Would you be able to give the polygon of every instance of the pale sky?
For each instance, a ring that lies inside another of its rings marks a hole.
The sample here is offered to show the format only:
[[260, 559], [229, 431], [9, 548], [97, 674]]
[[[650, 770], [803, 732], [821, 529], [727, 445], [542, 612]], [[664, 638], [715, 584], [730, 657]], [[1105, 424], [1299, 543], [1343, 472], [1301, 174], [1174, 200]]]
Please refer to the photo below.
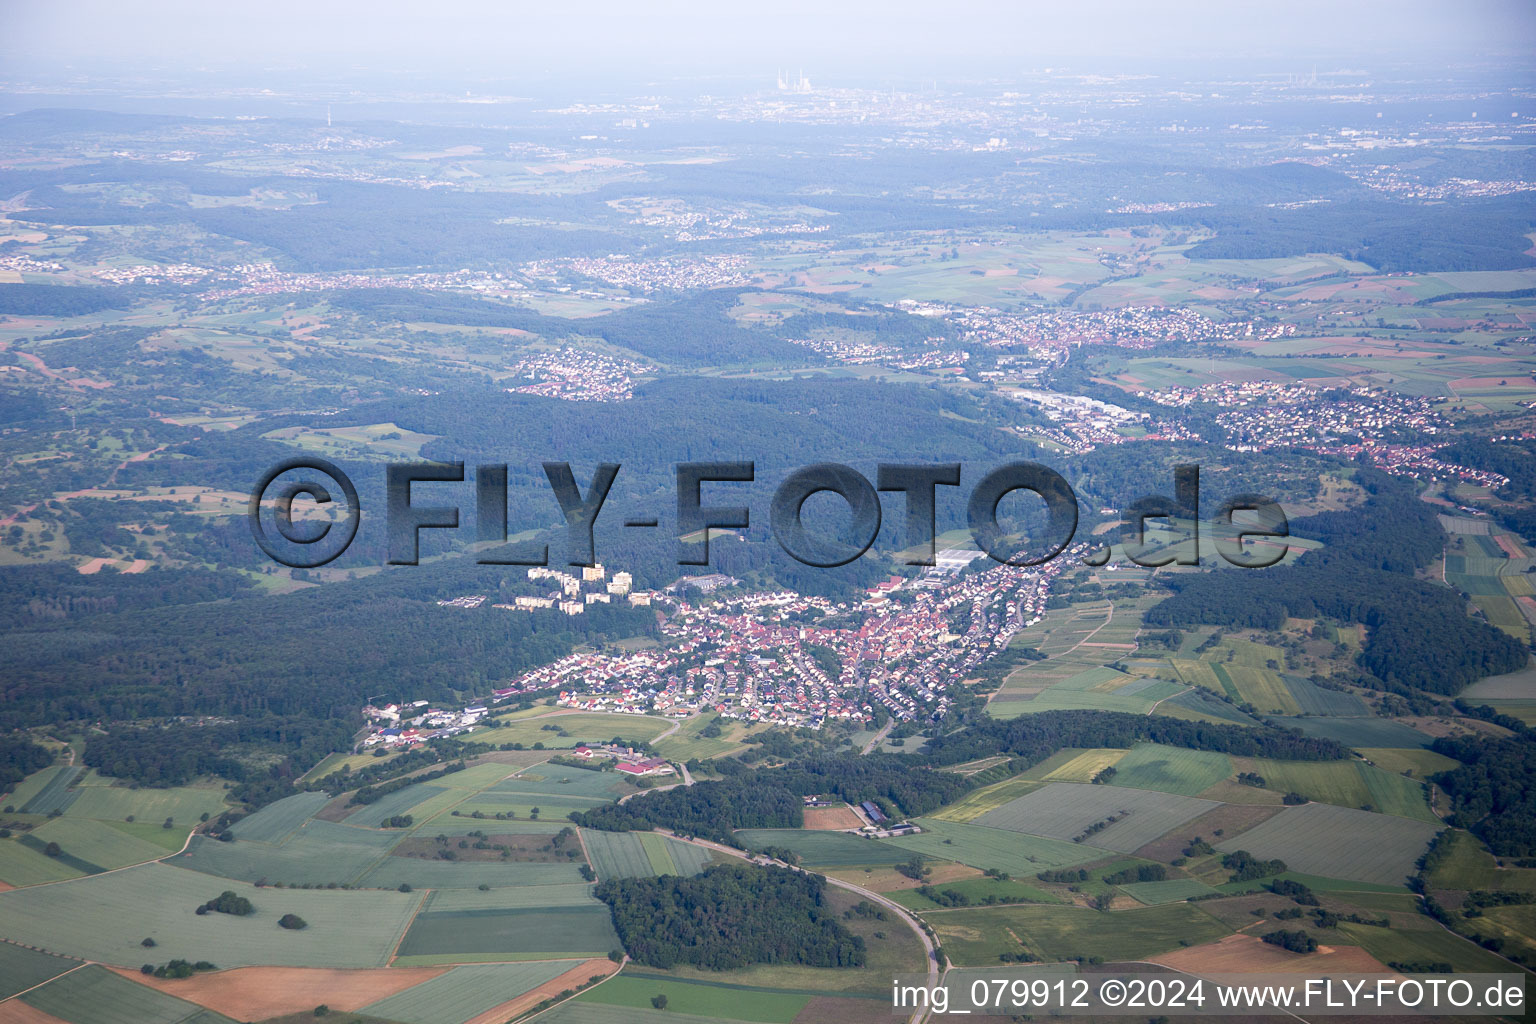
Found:
[[165, 69], [285, 66], [466, 73], [516, 79], [560, 73], [755, 75], [780, 65], [826, 72], [934, 74], [1020, 71], [1066, 63], [1112, 68], [1151, 61], [1262, 58], [1305, 61], [1334, 58], [1373, 65], [1422, 60], [1427, 66], [1488, 56], [1528, 59], [1536, 52], [1536, 4], [1523, 0], [1124, 0], [980, 2], [976, 0], [850, 2], [790, 0], [768, 3], [589, 0], [530, 3], [285, 0], [245, 3], [216, 0], [0, 0], [0, 74], [68, 67], [88, 75], [93, 64]]

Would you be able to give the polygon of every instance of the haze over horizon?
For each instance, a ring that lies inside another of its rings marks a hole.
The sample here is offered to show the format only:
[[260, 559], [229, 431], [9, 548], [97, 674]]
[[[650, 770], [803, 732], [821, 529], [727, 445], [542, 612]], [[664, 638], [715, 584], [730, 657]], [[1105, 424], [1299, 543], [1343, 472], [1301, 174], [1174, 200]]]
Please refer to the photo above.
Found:
[[1527, 60], [1536, 53], [1536, 6], [1506, 0], [1328, 3], [1318, 0], [1279, 5], [1188, 0], [1149, 7], [1124, 0], [1096, 0], [1064, 10], [1055, 6], [968, 1], [939, 8], [912, 3], [823, 5], [796, 0], [749, 12], [690, 2], [637, 7], [603, 0], [549, 7], [471, 2], [423, 7], [398, 3], [311, 5], [282, 0], [251, 10], [170, 0], [129, 7], [95, 0], [22, 1], [10, 3], [0, 57], [12, 76], [44, 71], [88, 77], [121, 72], [127, 64], [139, 72], [290, 70], [471, 76], [511, 82], [545, 81], [564, 72], [585, 76], [749, 75], [782, 65], [827, 74], [901, 74], [919, 77], [1013, 73], [1064, 63], [1099, 70], [1143, 68], [1165, 62], [1200, 61], [1208, 66], [1241, 68], [1239, 61], [1332, 61], [1375, 66], [1429, 59], [1438, 63]]

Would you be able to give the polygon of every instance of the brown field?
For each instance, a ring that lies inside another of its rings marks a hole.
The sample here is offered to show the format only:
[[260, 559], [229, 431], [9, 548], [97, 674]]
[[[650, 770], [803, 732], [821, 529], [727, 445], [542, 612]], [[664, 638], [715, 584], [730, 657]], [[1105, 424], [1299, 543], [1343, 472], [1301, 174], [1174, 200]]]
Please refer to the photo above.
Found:
[[812, 830], [843, 830], [860, 828], [864, 823], [854, 811], [845, 804], [837, 807], [815, 808], [804, 808], [804, 828]]
[[812, 998], [794, 1019], [792, 1024], [887, 1024], [891, 1019], [890, 1010], [880, 1000], [839, 998], [822, 996]]
[[970, 878], [982, 877], [983, 873], [978, 869], [957, 863], [929, 864], [931, 870], [928, 878], [922, 881], [913, 880], [897, 872], [892, 868], [876, 868], [868, 872], [861, 869], [848, 869], [826, 872], [832, 876], [880, 893], [914, 888], [926, 884], [937, 884], [958, 881]]
[[1303, 955], [1289, 952], [1264, 942], [1254, 936], [1238, 934], [1207, 944], [1185, 948], [1148, 958], [1152, 962], [1190, 973], [1300, 973], [1315, 975], [1323, 971], [1342, 973], [1392, 973], [1379, 961], [1357, 946], [1320, 946], [1316, 953]]
[[619, 965], [606, 958], [596, 958], [584, 962], [538, 987], [466, 1021], [465, 1024], [498, 1024], [515, 1019], [531, 1007], [568, 989], [575, 989], [584, 984], [595, 975], [609, 976], [618, 970]]
[[[1244, 785], [1231, 779], [1219, 782], [1198, 794], [1200, 798], [1250, 806], [1264, 806], [1273, 805], [1278, 809], [1282, 802], [1282, 795], [1273, 791]], [[1238, 771], [1247, 770], [1247, 766], [1234, 763], [1234, 769]]]
[[0, 1024], [69, 1024], [59, 1018], [34, 1008], [18, 999], [13, 998], [5, 1002], [0, 1002]]
[[1183, 849], [1193, 837], [1200, 836], [1209, 841], [1215, 841], [1219, 829], [1222, 839], [1230, 838], [1257, 825], [1279, 813], [1283, 808], [1277, 803], [1272, 805], [1264, 804], [1225, 804], [1202, 815], [1137, 850], [1135, 856], [1167, 862], [1182, 855]]
[[245, 967], [196, 975], [187, 979], [160, 979], [142, 975], [138, 970], [111, 967], [119, 975], [240, 1020], [252, 1020], [310, 1011], [322, 1002], [337, 1010], [355, 1010], [447, 972], [445, 967], [348, 969], [265, 967]]
[[347, 793], [336, 797], [319, 809], [312, 817], [334, 823], [340, 822], [348, 816], [354, 808], [350, 805], [351, 795]]
[[1526, 557], [1526, 553], [1514, 538], [1505, 534], [1495, 535], [1495, 541], [1509, 558], [1516, 559]]

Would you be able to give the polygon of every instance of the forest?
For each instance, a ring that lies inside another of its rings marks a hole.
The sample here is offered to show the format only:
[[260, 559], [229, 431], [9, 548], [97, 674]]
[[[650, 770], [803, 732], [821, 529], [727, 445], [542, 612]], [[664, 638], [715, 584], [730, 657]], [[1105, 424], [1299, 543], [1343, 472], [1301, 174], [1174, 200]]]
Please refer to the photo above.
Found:
[[1451, 796], [1455, 812], [1449, 823], [1469, 830], [1482, 839], [1496, 856], [1521, 858], [1536, 855], [1536, 745], [1527, 729], [1512, 738], [1493, 738], [1479, 734], [1437, 738], [1430, 749], [1463, 762], [1462, 766], [1435, 776], [1433, 780]]
[[797, 828], [803, 826], [803, 795], [829, 794], [852, 803], [879, 801], [900, 816], [925, 815], [960, 796], [972, 786], [965, 778], [919, 766], [898, 755], [810, 757], [783, 768], [750, 769], [724, 759], [716, 763], [717, 769], [730, 773], [724, 779], [634, 797], [621, 804], [606, 805], [573, 815], [573, 820], [586, 827], [610, 831], [638, 831], [661, 827], [735, 846], [740, 844], [731, 831], [746, 828]]
[[821, 877], [785, 868], [733, 864], [712, 866], [694, 878], [675, 875], [607, 880], [595, 887], [594, 896], [609, 906], [616, 931], [628, 955], [639, 963], [665, 970], [683, 963], [707, 970], [730, 970], [761, 963], [847, 968], [864, 966], [866, 956], [864, 940], [848, 931], [824, 899], [825, 882]]
[[1039, 762], [1063, 748], [1130, 747], [1141, 741], [1242, 756], [1309, 761], [1337, 760], [1349, 756], [1348, 751], [1335, 741], [1305, 737], [1293, 731], [1270, 727], [1259, 728], [1189, 721], [1162, 716], [1086, 710], [1066, 710], [1026, 714], [1010, 720], [984, 719], [930, 739], [925, 757], [939, 765], [951, 765], [1001, 753], [1019, 758], [1019, 770]]
[[1164, 580], [1176, 593], [1147, 611], [1148, 625], [1188, 627], [1198, 623], [1278, 630], [1287, 616], [1302, 618], [1327, 617], [1369, 626], [1369, 635], [1358, 661], [1386, 689], [1420, 690], [1451, 696], [1477, 679], [1516, 670], [1526, 663], [1528, 653], [1518, 641], [1487, 623], [1468, 616], [1463, 598], [1450, 588], [1414, 578], [1412, 573], [1440, 554], [1444, 537], [1432, 507], [1418, 500], [1411, 484], [1364, 469], [1356, 475], [1371, 497], [1357, 510], [1324, 513], [1291, 522], [1291, 533], [1324, 541], [1325, 547], [1307, 554], [1298, 564], [1256, 571], [1166, 575]]

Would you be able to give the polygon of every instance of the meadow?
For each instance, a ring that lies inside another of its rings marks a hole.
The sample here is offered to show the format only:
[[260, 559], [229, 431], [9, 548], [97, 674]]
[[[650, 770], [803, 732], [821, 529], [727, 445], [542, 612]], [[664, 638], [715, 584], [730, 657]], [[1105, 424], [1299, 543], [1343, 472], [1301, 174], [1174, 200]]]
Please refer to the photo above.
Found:
[[1257, 758], [1244, 760], [1245, 770], [1255, 772], [1265, 778], [1265, 788], [1281, 793], [1295, 792], [1315, 801], [1353, 808], [1370, 808], [1376, 811], [1432, 823], [1438, 821], [1427, 804], [1423, 784], [1362, 761], [1302, 762], [1282, 761]]
[[593, 868], [600, 880], [616, 878], [651, 877], [666, 874], [697, 874], [711, 861], [711, 854], [707, 849], [676, 841], [654, 833], [613, 833], [582, 829], [582, 840]]
[[1435, 888], [1504, 890], [1527, 893], [1536, 893], [1536, 869], [1500, 868], [1491, 853], [1471, 834], [1460, 830], [1453, 830], [1444, 856], [1431, 875], [1431, 885]]
[[416, 916], [399, 947], [398, 956], [404, 964], [423, 964], [427, 959], [460, 958], [464, 960], [521, 959], [602, 956], [619, 945], [607, 906], [594, 901], [586, 904], [546, 908], [478, 909], [451, 911], [426, 911]]
[[1097, 847], [1128, 853], [1219, 805], [1213, 801], [1172, 794], [1110, 786], [1053, 783], [1042, 789], [1014, 800], [976, 819], [976, 824], [1069, 841], [1083, 834], [1089, 827], [1116, 815], [1120, 819], [1084, 840]]
[[189, 828], [197, 823], [203, 815], [216, 816], [226, 808], [225, 791], [221, 785], [205, 785], [162, 788], [132, 787], [111, 784], [93, 771], [77, 783], [77, 795], [66, 810], [69, 816], [121, 821], [132, 815], [137, 822], [159, 824], [171, 818], [177, 826]]
[[456, 967], [444, 974], [363, 1007], [361, 1012], [403, 1024], [438, 1024], [467, 1021], [551, 980], [578, 965], [579, 961], [558, 961], [549, 961]]
[[392, 889], [404, 884], [417, 889], [456, 888], [474, 889], [483, 884], [493, 887], [568, 884], [580, 881], [579, 859], [567, 863], [489, 862], [470, 862], [420, 859], [405, 857], [386, 857], [360, 878], [358, 885]]
[[0, 1001], [28, 988], [32, 988], [80, 965], [80, 961], [57, 956], [5, 942], [0, 942]]
[[806, 866], [828, 868], [893, 865], [906, 859], [909, 855], [883, 842], [839, 832], [785, 829], [748, 829], [736, 831], [735, 837], [748, 848], [776, 846], [794, 851]]
[[546, 749], [569, 748], [586, 743], [605, 743], [616, 737], [650, 742], [671, 727], [672, 722], [663, 718], [635, 715], [554, 712], [549, 714], [506, 722], [496, 733], [497, 743], [522, 743], [530, 748], [539, 743]]
[[1139, 902], [1148, 905], [1159, 905], [1187, 900], [1193, 897], [1209, 895], [1217, 891], [1212, 887], [1193, 879], [1170, 879], [1164, 881], [1133, 883], [1118, 886], [1122, 891]]
[[54, 1018], [76, 1024], [235, 1024], [230, 1018], [124, 978], [99, 965], [89, 965], [53, 981], [21, 997], [22, 1002]]
[[1225, 754], [1152, 744], [1139, 744], [1116, 762], [1112, 785], [1189, 796], [1195, 796], [1229, 776], [1232, 771], [1231, 761]]
[[[271, 965], [350, 967], [382, 966], [421, 900], [419, 893], [262, 889], [157, 863], [47, 886], [0, 893], [0, 937], [42, 949], [135, 968], [145, 962], [144, 937], [154, 938], [156, 962], [177, 958], [210, 960], [222, 966]], [[257, 912], [248, 918], [219, 914], [195, 915], [195, 908], [228, 888], [252, 900]], [[298, 932], [278, 928], [276, 919], [290, 911], [305, 919], [310, 926]]]
[[1415, 862], [1439, 828], [1426, 822], [1317, 803], [1289, 808], [1237, 837], [1217, 844], [1218, 851], [1246, 850], [1262, 859], [1282, 859], [1291, 870], [1334, 878], [1399, 886], [1415, 871]]
[[598, 1005], [636, 1009], [650, 1009], [652, 997], [663, 994], [667, 997], [666, 1013], [684, 1014], [690, 1017], [727, 1017], [766, 1024], [790, 1024], [811, 999], [811, 994], [766, 990], [749, 990], [736, 986], [683, 980], [652, 975], [633, 976], [627, 972], [577, 997], [575, 1003], [585, 1006]]
[[389, 855], [389, 849], [403, 837], [401, 832], [361, 829], [319, 820], [310, 820], [278, 846], [244, 839], [228, 843], [195, 835], [186, 853], [170, 861], [177, 866], [213, 875], [250, 882], [294, 884], [351, 884]]
[[230, 830], [238, 839], [269, 843], [279, 842], [301, 826], [331, 799], [324, 793], [299, 793], [277, 801], [236, 822]]
[[1105, 856], [1107, 851], [1095, 845], [1066, 842], [987, 826], [980, 821], [961, 823], [930, 819], [917, 819], [924, 832], [880, 841], [937, 860], [954, 860], [979, 869], [995, 868], [1018, 877], [1032, 877], [1034, 873], [1045, 869], [1079, 864]]
[[931, 912], [924, 917], [933, 927], [949, 956], [960, 965], [996, 964], [1000, 953], [1025, 951], [1045, 961], [1096, 956], [1109, 961], [1139, 959], [1177, 947], [1182, 941], [1191, 944], [1213, 941], [1229, 933], [1228, 928], [1192, 903], [1172, 903], [1161, 906], [1121, 911], [1101, 912], [1079, 907], [1037, 906], [994, 907]]

